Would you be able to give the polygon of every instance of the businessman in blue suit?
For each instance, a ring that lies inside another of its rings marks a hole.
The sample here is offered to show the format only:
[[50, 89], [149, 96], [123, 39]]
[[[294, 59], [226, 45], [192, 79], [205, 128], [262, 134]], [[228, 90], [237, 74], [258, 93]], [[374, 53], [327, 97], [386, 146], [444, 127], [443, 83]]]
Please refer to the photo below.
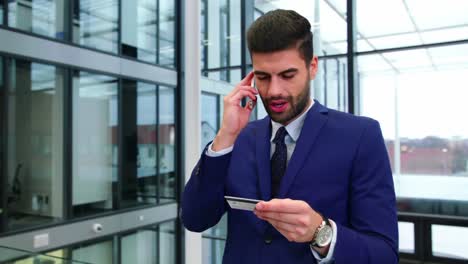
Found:
[[[378, 122], [370, 119], [328, 109], [317, 101], [310, 99], [310, 81], [315, 78], [318, 65], [317, 57], [313, 55], [312, 38], [309, 22], [294, 11], [276, 10], [267, 13], [254, 22], [246, 34], [254, 70], [239, 83], [224, 99], [224, 111], [222, 125], [213, 142], [206, 147], [184, 190], [182, 204], [182, 219], [186, 228], [192, 231], [201, 232], [215, 225], [224, 213], [228, 213], [228, 230], [223, 263], [375, 263], [382, 264], [398, 262], [398, 240], [396, 202], [391, 170], [383, 138]], [[231, 209], [225, 201], [224, 195], [261, 200], [252, 211]], [[258, 94], [268, 114], [267, 118], [249, 123], [249, 117], [256, 104]], [[241, 106], [241, 101], [247, 97], [252, 101], [245, 106]], [[255, 78], [256, 90], [250, 85]]]

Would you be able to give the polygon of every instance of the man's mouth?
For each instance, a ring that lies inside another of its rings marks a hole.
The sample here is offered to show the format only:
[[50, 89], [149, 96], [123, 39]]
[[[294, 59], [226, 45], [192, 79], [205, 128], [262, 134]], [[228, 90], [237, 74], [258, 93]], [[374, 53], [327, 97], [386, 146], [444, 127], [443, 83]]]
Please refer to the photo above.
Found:
[[277, 113], [281, 113], [285, 111], [288, 105], [288, 102], [285, 100], [272, 100], [269, 104], [270, 109], [274, 112]]

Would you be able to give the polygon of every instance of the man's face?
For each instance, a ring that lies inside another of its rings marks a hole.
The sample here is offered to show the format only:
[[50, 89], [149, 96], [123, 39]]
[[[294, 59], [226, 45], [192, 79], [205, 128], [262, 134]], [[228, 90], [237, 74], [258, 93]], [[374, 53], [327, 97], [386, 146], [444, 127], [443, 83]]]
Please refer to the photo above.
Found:
[[263, 103], [267, 112], [273, 121], [286, 125], [292, 121], [298, 116], [303, 113], [310, 103], [310, 80], [314, 79], [317, 71], [317, 57], [312, 58], [310, 65], [306, 65], [297, 48], [292, 48], [284, 50], [266, 53], [252, 53], [252, 59], [255, 76], [256, 85]]

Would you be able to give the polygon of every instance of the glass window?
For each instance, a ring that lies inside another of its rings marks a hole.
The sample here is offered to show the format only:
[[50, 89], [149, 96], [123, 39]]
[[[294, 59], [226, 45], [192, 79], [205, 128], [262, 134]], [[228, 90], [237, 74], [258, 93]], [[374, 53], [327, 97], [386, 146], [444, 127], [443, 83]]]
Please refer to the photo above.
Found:
[[82, 45], [89, 47], [114, 53], [118, 53], [118, 41], [119, 35], [118, 22], [119, 18], [118, 11], [118, 0], [74, 0], [73, 5], [73, 42]]
[[0, 263], [5, 264], [29, 264], [40, 263], [63, 264], [82, 264], [83, 262], [74, 261], [68, 258], [67, 257], [67, 252], [64, 250], [57, 250], [40, 254], [30, 252], [20, 249], [4, 248], [0, 246]]
[[176, 189], [177, 187], [175, 165], [175, 152], [176, 148], [175, 143], [176, 128], [175, 124], [175, 90], [172, 88], [161, 86], [159, 88], [159, 100], [158, 104], [159, 108], [158, 141], [159, 145], [159, 167], [159, 202], [163, 203], [166, 202], [175, 201]]
[[7, 229], [11, 230], [24, 228], [53, 222], [63, 219], [63, 119], [64, 70], [57, 67], [20, 60], [12, 60], [10, 66], [10, 82], [8, 95], [7, 124], [6, 135], [8, 139], [6, 154], [6, 199]]
[[219, 119], [218, 112], [219, 114], [218, 99], [218, 95], [205, 93], [202, 93], [201, 108], [202, 117], [201, 131], [202, 135], [201, 144], [201, 150], [203, 150], [208, 143], [214, 139], [219, 128]]
[[122, 39], [122, 54], [128, 56], [152, 63], [156, 63], [157, 33], [157, 1], [145, 0], [139, 0], [135, 1], [121, 1], [122, 23], [121, 33]]
[[3, 2], [0, 2], [0, 25], [3, 25], [4, 21], [4, 11]]
[[279, 8], [284, 9], [293, 10], [297, 12], [308, 19], [312, 27], [311, 29], [314, 35], [314, 54], [321, 55], [343, 54], [347, 52], [347, 33], [346, 12], [343, 8], [342, 3], [336, 3], [337, 1], [328, 1], [324, 0], [316, 1], [301, 0], [297, 1], [288, 1], [284, 0], [276, 1], [269, 1], [255, 0], [255, 8], [263, 13]]
[[227, 236], [227, 215], [225, 214], [217, 225], [207, 230], [202, 234], [203, 244], [203, 263], [215, 264], [222, 263], [222, 260], [224, 252], [225, 244]]
[[4, 90], [3, 89], [4, 83], [4, 75], [3, 77], [4, 71], [3, 63], [3, 59], [0, 55], [0, 91]]
[[172, 68], [175, 67], [175, 40], [176, 36], [175, 31], [176, 20], [175, 7], [175, 0], [166, 1], [168, 0], [159, 0], [159, 5], [158, 42], [158, 59], [157, 63], [160, 65], [170, 67]]
[[119, 164], [118, 159], [118, 131], [119, 121], [117, 113], [118, 107], [118, 82], [117, 78], [80, 71], [75, 71], [73, 78], [72, 100], [73, 108], [73, 138], [72, 142], [73, 150], [72, 155], [73, 197], [72, 202], [75, 216], [86, 215], [111, 210], [115, 208], [113, 196], [117, 187], [118, 171]]
[[79, 261], [83, 263], [89, 263], [110, 264], [115, 263], [114, 258], [114, 251], [117, 244], [115, 238], [112, 240], [107, 240], [102, 242], [94, 243], [87, 243], [75, 246], [71, 250], [71, 258], [75, 261]]
[[414, 223], [408, 222], [398, 222], [399, 244], [399, 252], [413, 254], [415, 253], [415, 236]]
[[455, 259], [459, 259], [468, 260], [468, 252], [466, 249], [466, 245], [468, 245], [468, 228], [464, 227], [441, 225], [432, 225], [431, 229], [432, 231], [432, 252], [433, 256], [449, 258]]
[[203, 246], [202, 259], [203, 259], [202, 263], [211, 264], [218, 264], [222, 263], [226, 241], [226, 239], [222, 239], [214, 238], [206, 236], [202, 236], [202, 248]]
[[157, 227], [144, 228], [146, 229], [139, 230], [135, 233], [121, 237], [121, 264], [147, 263], [158, 263], [158, 249], [158, 233]]
[[201, 37], [200, 50], [201, 54], [200, 59], [201, 57], [201, 63], [200, 63], [202, 71], [202, 75], [207, 77], [208, 76], [206, 71], [203, 71], [209, 68], [208, 67], [207, 60], [208, 48], [207, 44], [208, 38], [208, 30], [207, 32], [208, 25], [207, 4], [207, 0], [200, 0], [201, 10], [200, 27]]
[[332, 58], [328, 59], [319, 59], [319, 70], [317, 75], [313, 82], [313, 93], [310, 95], [329, 108], [335, 109], [341, 111], [348, 111], [348, 100], [347, 91], [348, 87], [347, 78], [347, 58]]
[[[468, 3], [464, 1], [451, 0], [447, 1], [420, 1], [416, 0], [398, 1], [386, 1], [382, 2], [369, 0], [357, 0], [356, 3], [358, 38], [364, 43], [358, 44], [358, 51], [363, 51], [433, 43], [440, 42], [453, 41], [465, 39], [468, 34], [468, 18], [465, 13], [468, 8]], [[392, 20], [392, 24], [387, 22]]]
[[[4, 178], [5, 180], [4, 173], [4, 168], [5, 160], [4, 162], [5, 152], [5, 129], [0, 129], [0, 182], [2, 182], [3, 187], [0, 187], [0, 195], [1, 199], [0, 204], [0, 233], [2, 233], [6, 227], [5, 219], [4, 215], [6, 203], [4, 197], [5, 189]], [[7, 92], [5, 91], [4, 82], [4, 74], [5, 72], [3, 59], [0, 55], [0, 105], [1, 103], [0, 110], [0, 125], [5, 128], [5, 123], [4, 119], [5, 115], [5, 108], [6, 96]]]
[[64, 39], [65, 23], [64, 24], [65, 0], [49, 0], [51, 1], [35, 0], [24, 1], [18, 0], [14, 0], [12, 1], [8, 1], [8, 25], [12, 27], [58, 39]]
[[176, 222], [173, 221], [169, 222], [163, 223], [159, 225], [159, 263], [176, 264], [176, 241], [177, 237], [176, 230]]
[[[240, 73], [230, 71], [228, 68], [232, 66], [239, 66], [241, 63], [241, 19], [241, 2], [224, 0], [220, 1], [216, 0], [204, 0], [202, 3], [202, 26], [201, 31], [202, 45], [202, 57], [203, 61], [202, 66], [203, 74], [211, 79], [229, 81], [232, 79], [236, 80], [240, 78]], [[218, 69], [220, 68], [225, 70], [211, 71], [208, 72], [209, 69]]]
[[466, 191], [468, 184], [468, 128], [465, 123], [467, 109], [465, 99], [468, 95], [465, 85], [468, 81], [468, 44], [377, 54], [359, 57], [359, 86], [361, 114], [375, 118], [380, 122], [393, 169], [396, 193], [399, 200], [399, 210], [422, 213], [468, 216], [468, 196]]
[[123, 112], [122, 122], [123, 132], [123, 162], [122, 166], [123, 170], [122, 179], [122, 206], [125, 207], [137, 204], [153, 204], [157, 202], [157, 133], [157, 109], [156, 105], [157, 101], [157, 92], [156, 85], [128, 80], [123, 80], [123, 94], [122, 98]]

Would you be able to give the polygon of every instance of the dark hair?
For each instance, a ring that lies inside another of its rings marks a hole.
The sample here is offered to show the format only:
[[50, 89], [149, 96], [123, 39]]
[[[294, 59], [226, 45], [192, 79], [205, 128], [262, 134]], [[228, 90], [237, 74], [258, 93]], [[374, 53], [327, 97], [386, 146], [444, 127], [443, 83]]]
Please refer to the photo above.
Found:
[[308, 20], [293, 10], [286, 10], [278, 9], [266, 13], [255, 21], [250, 27], [247, 32], [247, 40], [250, 53], [255, 52], [272, 52], [287, 49], [293, 47], [297, 47], [301, 56], [309, 66], [313, 56], [313, 44], [312, 39], [311, 26]]

